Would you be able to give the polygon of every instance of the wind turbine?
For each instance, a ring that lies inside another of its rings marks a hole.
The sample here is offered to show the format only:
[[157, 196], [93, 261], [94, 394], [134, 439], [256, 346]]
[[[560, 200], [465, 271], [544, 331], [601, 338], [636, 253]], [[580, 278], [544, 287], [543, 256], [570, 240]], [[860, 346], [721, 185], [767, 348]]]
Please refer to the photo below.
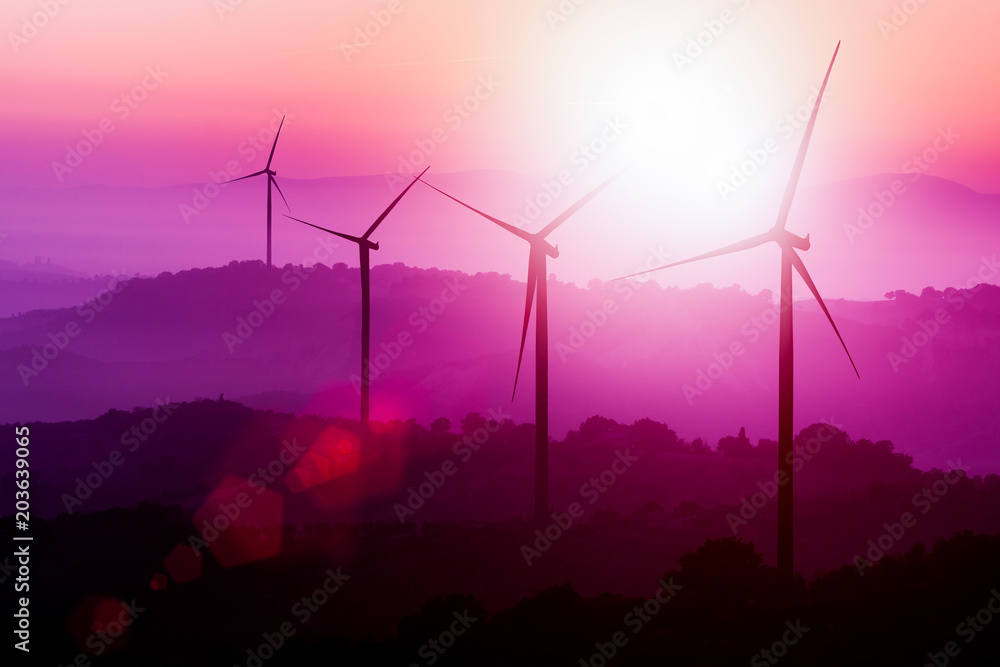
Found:
[[793, 573], [793, 495], [792, 472], [793, 412], [793, 353], [792, 270], [797, 271], [817, 301], [830, 323], [859, 378], [860, 374], [826, 305], [796, 250], [808, 250], [810, 246], [809, 236], [800, 237], [786, 230], [786, 223], [798, 183], [824, 91], [840, 46], [838, 42], [805, 131], [774, 227], [765, 233], [692, 258], [635, 274], [629, 277], [722, 255], [744, 251], [773, 241], [781, 248], [781, 273], [779, 365], [779, 474], [783, 473], [788, 482], [778, 488], [778, 543], [777, 564], [779, 572], [790, 580]]
[[272, 201], [271, 184], [278, 191], [288, 210], [290, 211], [288, 204], [275, 179], [276, 172], [270, 168], [273, 158], [276, 146], [285, 117], [283, 116], [276, 134], [265, 168], [262, 170], [245, 176], [224, 182], [229, 183], [262, 175], [266, 175], [268, 180], [267, 197], [267, 268], [272, 267], [271, 239], [272, 217]]
[[357, 237], [334, 231], [285, 214], [285, 217], [355, 243], [359, 246], [360, 260], [362, 314], [361, 355], [362, 362], [360, 420], [362, 431], [366, 434], [369, 426], [370, 408], [370, 323], [371, 315], [370, 292], [370, 251], [379, 249], [379, 243], [368, 240], [371, 235], [410, 189], [429, 168], [428, 166], [396, 197], [361, 237]]
[[609, 185], [625, 171], [626, 167], [589, 192], [538, 232], [531, 233], [489, 215], [479, 210], [424, 181], [429, 187], [528, 242], [530, 247], [526, 291], [526, 298], [518, 361], [512, 396], [513, 401], [516, 391], [531, 313], [533, 300], [537, 295], [535, 346], [535, 413], [536, 419], [534, 521], [540, 527], [544, 524], [549, 508], [548, 493], [548, 329], [546, 256], [556, 258], [559, 254], [558, 247], [550, 244], [545, 238]]

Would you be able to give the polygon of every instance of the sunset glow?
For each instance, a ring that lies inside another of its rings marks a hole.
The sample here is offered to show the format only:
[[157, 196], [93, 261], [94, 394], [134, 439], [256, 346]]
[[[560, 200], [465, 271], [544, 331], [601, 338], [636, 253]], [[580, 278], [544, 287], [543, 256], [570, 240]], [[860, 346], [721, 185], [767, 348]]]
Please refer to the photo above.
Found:
[[22, 664], [183, 666], [377, 665], [895, 665], [998, 664], [996, 563], [1000, 561], [999, 375], [1000, 345], [1000, 4], [994, 0], [715, 0], [4, 0], [0, 15], [0, 427], [6, 438], [0, 580], [17, 592], [7, 628]]

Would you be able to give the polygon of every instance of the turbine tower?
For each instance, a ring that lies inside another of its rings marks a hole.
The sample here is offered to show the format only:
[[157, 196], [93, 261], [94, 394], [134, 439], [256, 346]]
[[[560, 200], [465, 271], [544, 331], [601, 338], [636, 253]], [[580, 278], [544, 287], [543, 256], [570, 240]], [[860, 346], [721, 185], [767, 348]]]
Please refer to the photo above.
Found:
[[284, 216], [293, 220], [358, 244], [360, 257], [361, 297], [361, 323], [362, 327], [361, 338], [361, 355], [362, 365], [360, 395], [360, 422], [363, 433], [368, 433], [370, 414], [370, 325], [371, 314], [370, 291], [370, 251], [379, 249], [379, 243], [368, 240], [370, 236], [429, 167], [427, 167], [396, 197], [360, 238], [331, 230], [288, 215]]
[[272, 199], [271, 184], [278, 191], [288, 210], [290, 211], [288, 204], [275, 179], [276, 172], [271, 169], [271, 164], [280, 132], [285, 118], [283, 116], [276, 134], [265, 168], [262, 170], [245, 176], [224, 182], [229, 183], [262, 175], [266, 175], [268, 180], [267, 197], [267, 225], [266, 229], [267, 241], [267, 266], [269, 269], [272, 265], [271, 241], [272, 219]]
[[786, 229], [786, 223], [798, 183], [824, 91], [840, 46], [838, 42], [806, 128], [774, 227], [767, 232], [702, 255], [639, 273], [629, 277], [722, 255], [744, 251], [773, 241], [781, 248], [781, 279], [779, 340], [779, 476], [787, 481], [778, 488], [778, 537], [777, 564], [779, 572], [790, 581], [794, 571], [793, 550], [793, 486], [792, 482], [793, 404], [793, 325], [792, 276], [793, 268], [801, 277], [819, 304], [837, 336], [860, 380], [860, 375], [846, 344], [816, 286], [796, 250], [808, 250], [810, 246], [809, 236], [799, 237]]
[[528, 268], [525, 305], [519, 355], [512, 396], [513, 402], [522, 361], [533, 301], [537, 296], [535, 347], [535, 416], [536, 422], [534, 512], [534, 523], [540, 527], [544, 525], [549, 509], [548, 465], [548, 330], [546, 257], [556, 258], [559, 254], [558, 249], [547, 241], [546, 237], [609, 185], [626, 170], [623, 169], [588, 193], [537, 233], [531, 233], [489, 215], [424, 181], [429, 187], [528, 242], [530, 246]]

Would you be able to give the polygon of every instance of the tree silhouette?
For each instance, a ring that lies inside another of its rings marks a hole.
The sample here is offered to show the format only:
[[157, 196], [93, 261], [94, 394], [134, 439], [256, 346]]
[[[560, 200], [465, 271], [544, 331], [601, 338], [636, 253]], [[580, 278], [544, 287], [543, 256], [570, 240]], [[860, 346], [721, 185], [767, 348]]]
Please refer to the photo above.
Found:
[[729, 457], [747, 457], [753, 453], [753, 448], [745, 432], [745, 428], [741, 427], [738, 436], [726, 436], [720, 439], [718, 443], [717, 450], [721, 455]]
[[579, 432], [579, 436], [584, 443], [592, 443], [601, 435], [610, 432], [621, 432], [623, 426], [616, 421], [597, 415], [588, 418], [580, 425]]
[[448, 419], [443, 417], [439, 417], [432, 422], [430, 428], [431, 433], [438, 435], [444, 434], [449, 432], [451, 427], [451, 421]]
[[468, 435], [472, 435], [477, 429], [484, 428], [488, 422], [479, 412], [470, 412], [464, 418], [460, 420], [460, 426], [463, 434]]

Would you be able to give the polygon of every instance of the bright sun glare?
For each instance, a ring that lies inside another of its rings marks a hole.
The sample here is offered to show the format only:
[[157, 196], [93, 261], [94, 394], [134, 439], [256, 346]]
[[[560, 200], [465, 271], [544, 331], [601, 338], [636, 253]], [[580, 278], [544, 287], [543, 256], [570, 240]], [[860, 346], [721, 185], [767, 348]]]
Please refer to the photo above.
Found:
[[[726, 180], [732, 167], [745, 157], [745, 151], [757, 141], [762, 130], [760, 119], [745, 111], [754, 101], [743, 98], [744, 91], [734, 91], [727, 82], [707, 75], [678, 76], [666, 65], [618, 68], [604, 80], [608, 93], [614, 96], [614, 106], [630, 123], [628, 141], [631, 154], [645, 156], [642, 172], [633, 175], [656, 193], [649, 203], [652, 211], [666, 204], [675, 212], [683, 212], [699, 224], [680, 227], [672, 232], [676, 240], [695, 250], [715, 244], [720, 234], [738, 236], [756, 229], [748, 219], [748, 209], [755, 196], [748, 192], [740, 192], [739, 201], [726, 202], [719, 196], [718, 183]], [[647, 225], [662, 226], [661, 216], [653, 215]]]

